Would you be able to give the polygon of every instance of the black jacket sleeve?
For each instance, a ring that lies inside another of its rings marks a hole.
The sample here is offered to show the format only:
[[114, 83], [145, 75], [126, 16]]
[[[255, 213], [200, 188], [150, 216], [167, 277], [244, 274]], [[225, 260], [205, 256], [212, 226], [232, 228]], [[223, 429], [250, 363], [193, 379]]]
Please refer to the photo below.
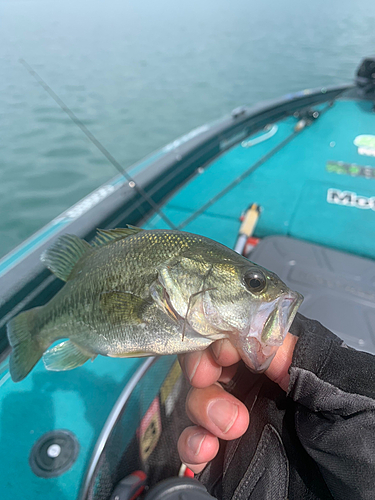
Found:
[[295, 426], [298, 437], [304, 448], [317, 465], [332, 495], [335, 500], [375, 500], [375, 356], [349, 348], [337, 337], [318, 322], [305, 318], [298, 313], [291, 328], [291, 333], [299, 337], [290, 369], [290, 382], [287, 395], [295, 401]]

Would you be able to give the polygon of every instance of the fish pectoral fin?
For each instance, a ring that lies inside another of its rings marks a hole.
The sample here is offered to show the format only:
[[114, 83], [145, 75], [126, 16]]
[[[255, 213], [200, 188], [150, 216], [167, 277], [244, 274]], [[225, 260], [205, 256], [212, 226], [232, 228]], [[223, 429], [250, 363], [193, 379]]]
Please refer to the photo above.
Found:
[[41, 260], [56, 276], [64, 281], [68, 281], [75, 266], [82, 256], [93, 250], [89, 243], [75, 235], [65, 234], [57, 239], [49, 248], [42, 253]]
[[71, 341], [67, 340], [46, 351], [43, 356], [43, 361], [47, 370], [54, 371], [63, 371], [70, 370], [83, 365], [87, 360], [96, 358], [96, 355], [85, 353]]
[[142, 313], [144, 309], [148, 304], [148, 302], [140, 297], [129, 292], [113, 291], [103, 292], [100, 297], [100, 305], [103, 311], [107, 314], [116, 322], [116, 320], [130, 324], [137, 324], [142, 323]]
[[134, 226], [128, 225], [127, 228], [118, 228], [114, 229], [106, 230], [97, 229], [97, 236], [93, 239], [92, 244], [93, 247], [101, 247], [106, 245], [114, 241], [122, 239], [134, 234], [136, 234], [141, 231], [143, 231], [143, 229]]

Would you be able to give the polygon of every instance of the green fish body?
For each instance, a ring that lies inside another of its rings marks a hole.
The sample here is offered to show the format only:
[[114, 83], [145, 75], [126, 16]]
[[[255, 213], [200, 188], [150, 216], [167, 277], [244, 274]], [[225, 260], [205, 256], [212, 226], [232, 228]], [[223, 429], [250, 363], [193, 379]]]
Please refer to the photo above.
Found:
[[[298, 293], [290, 291], [276, 275], [254, 264], [223, 245], [198, 235], [171, 230], [145, 230], [129, 227], [99, 232], [91, 244], [73, 235], [63, 235], [42, 256], [42, 260], [55, 275], [66, 282], [63, 288], [45, 305], [21, 313], [8, 323], [8, 336], [12, 351], [10, 359], [10, 370], [13, 381], [20, 381], [27, 375], [42, 356], [47, 370], [71, 370], [100, 354], [112, 357], [132, 357], [181, 353], [204, 349], [217, 339], [229, 338], [238, 349], [248, 366], [255, 371], [262, 371], [267, 367], [282, 341], [302, 299]], [[53, 347], [49, 347], [60, 339], [69, 339]]]

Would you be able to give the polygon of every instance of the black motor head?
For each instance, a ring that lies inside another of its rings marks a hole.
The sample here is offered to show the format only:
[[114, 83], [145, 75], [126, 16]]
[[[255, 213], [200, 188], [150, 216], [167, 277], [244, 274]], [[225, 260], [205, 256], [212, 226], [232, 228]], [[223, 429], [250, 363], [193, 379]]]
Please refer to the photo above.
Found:
[[366, 99], [375, 100], [375, 57], [368, 57], [363, 59], [357, 71], [356, 80], [357, 89], [358, 93], [361, 98]]

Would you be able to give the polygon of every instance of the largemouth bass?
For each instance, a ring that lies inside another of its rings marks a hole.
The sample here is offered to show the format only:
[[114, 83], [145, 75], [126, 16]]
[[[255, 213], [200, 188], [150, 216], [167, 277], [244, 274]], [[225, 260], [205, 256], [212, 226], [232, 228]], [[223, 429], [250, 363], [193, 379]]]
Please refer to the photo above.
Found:
[[[63, 288], [45, 305], [21, 313], [8, 323], [8, 337], [12, 350], [10, 358], [10, 373], [14, 381], [20, 381], [27, 375], [42, 356], [47, 369], [56, 371], [73, 369], [100, 355], [115, 357], [132, 357], [180, 353], [205, 349], [215, 340], [228, 338], [239, 351], [246, 364], [255, 372], [265, 371], [283, 340], [303, 298], [299, 293], [291, 291], [275, 274], [255, 264], [228, 248], [208, 238], [184, 232], [169, 230], [144, 230], [129, 226], [124, 229], [100, 230], [91, 244], [73, 235], [62, 235], [40, 258], [56, 276], [66, 282]], [[69, 339], [57, 345], [49, 347], [60, 339]]]

